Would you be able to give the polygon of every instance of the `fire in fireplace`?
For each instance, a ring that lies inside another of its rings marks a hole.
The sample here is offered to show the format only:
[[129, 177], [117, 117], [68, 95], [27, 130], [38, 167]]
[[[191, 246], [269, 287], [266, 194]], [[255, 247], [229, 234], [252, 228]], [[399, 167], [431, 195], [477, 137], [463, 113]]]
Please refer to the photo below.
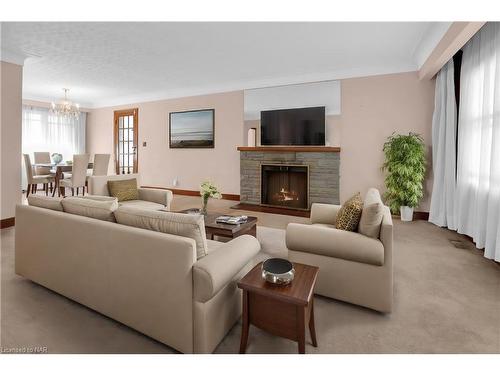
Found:
[[308, 166], [300, 165], [261, 165], [261, 204], [265, 205], [301, 209], [308, 209]]

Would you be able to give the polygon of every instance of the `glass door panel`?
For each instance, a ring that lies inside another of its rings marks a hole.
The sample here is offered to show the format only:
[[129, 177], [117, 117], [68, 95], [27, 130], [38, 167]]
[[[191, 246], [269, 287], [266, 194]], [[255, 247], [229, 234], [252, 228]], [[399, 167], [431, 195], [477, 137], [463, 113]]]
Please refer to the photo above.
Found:
[[137, 161], [137, 145], [138, 123], [138, 110], [136, 109], [115, 111], [114, 117], [115, 131], [115, 158], [116, 174], [124, 174], [137, 173], [138, 168]]

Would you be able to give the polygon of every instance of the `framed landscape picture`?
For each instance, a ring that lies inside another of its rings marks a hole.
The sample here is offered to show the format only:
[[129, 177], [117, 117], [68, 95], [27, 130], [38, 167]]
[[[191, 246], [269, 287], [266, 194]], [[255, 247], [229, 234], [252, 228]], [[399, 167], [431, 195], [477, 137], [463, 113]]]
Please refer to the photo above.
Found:
[[169, 140], [170, 148], [214, 148], [215, 129], [214, 128], [215, 113], [214, 109], [197, 110], [180, 112], [173, 112], [169, 114]]

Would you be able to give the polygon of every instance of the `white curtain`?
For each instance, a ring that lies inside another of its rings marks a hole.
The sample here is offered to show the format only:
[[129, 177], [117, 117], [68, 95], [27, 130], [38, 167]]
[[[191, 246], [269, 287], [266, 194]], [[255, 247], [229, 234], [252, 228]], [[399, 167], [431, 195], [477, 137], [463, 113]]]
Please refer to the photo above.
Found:
[[[78, 154], [85, 153], [86, 121], [86, 113], [82, 111], [78, 117], [68, 116], [60, 116], [50, 113], [48, 109], [28, 106], [23, 106], [22, 137], [22, 153], [29, 154], [33, 163], [33, 152], [42, 152], [59, 153], [63, 155], [63, 160], [72, 160], [73, 154]], [[26, 175], [23, 162], [22, 187], [26, 188]]]
[[461, 95], [459, 111], [458, 141], [456, 214], [458, 231], [472, 237], [477, 247], [485, 249], [485, 257], [500, 261], [500, 23], [488, 23], [464, 46], [461, 76]]
[[435, 98], [435, 106], [432, 125], [432, 141], [433, 171], [434, 175], [433, 186], [429, 216], [429, 221], [440, 226], [456, 230], [455, 209], [456, 165], [456, 128], [457, 114], [455, 94], [454, 75], [454, 65], [452, 59], [444, 66], [438, 74], [436, 79]]

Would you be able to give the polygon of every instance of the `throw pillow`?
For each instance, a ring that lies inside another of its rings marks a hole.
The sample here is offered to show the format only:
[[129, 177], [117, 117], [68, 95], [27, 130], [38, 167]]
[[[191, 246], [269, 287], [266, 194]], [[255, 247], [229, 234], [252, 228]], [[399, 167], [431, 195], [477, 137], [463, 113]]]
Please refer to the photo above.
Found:
[[358, 192], [344, 203], [341, 207], [338, 213], [336, 221], [336, 228], [339, 229], [349, 231], [356, 231], [359, 223], [363, 207], [363, 202], [360, 193]]
[[365, 196], [363, 208], [358, 228], [358, 232], [366, 236], [374, 238], [379, 238], [380, 228], [382, 222], [384, 211], [384, 206], [381, 199], [379, 191], [374, 188], [370, 188]]
[[138, 200], [138, 196], [137, 179], [133, 178], [134, 179], [120, 180], [108, 180], [107, 184], [110, 196], [117, 198], [119, 202], [123, 201], [132, 200]]

